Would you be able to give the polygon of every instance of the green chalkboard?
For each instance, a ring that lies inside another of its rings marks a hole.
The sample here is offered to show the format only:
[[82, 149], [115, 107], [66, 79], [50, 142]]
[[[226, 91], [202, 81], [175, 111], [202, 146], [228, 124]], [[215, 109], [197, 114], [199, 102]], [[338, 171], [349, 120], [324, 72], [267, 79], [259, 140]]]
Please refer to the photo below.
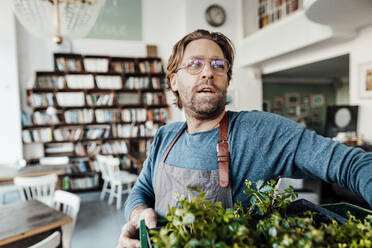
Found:
[[86, 37], [87, 38], [99, 39], [120, 40], [142, 40], [142, 29], [141, 6], [141, 0], [106, 0], [105, 5], [102, 9], [99, 15], [95, 24]]

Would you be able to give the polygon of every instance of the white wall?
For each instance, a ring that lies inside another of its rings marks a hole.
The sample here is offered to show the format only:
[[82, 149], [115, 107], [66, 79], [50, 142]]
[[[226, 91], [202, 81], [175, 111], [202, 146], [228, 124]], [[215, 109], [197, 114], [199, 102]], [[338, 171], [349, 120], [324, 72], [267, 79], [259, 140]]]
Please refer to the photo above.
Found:
[[360, 65], [368, 62], [372, 62], [372, 51], [371, 47], [372, 41], [372, 25], [360, 31], [359, 35], [353, 43], [351, 52], [350, 57], [350, 104], [360, 105], [359, 114], [359, 123], [358, 132], [368, 141], [372, 142], [372, 98], [366, 99], [361, 98], [359, 92], [360, 80]]
[[22, 152], [21, 133], [20, 112], [17, 61], [16, 33], [15, 22], [11, 9], [11, 0], [0, 1], [0, 15], [3, 19], [0, 23], [0, 114], [1, 118], [0, 123], [0, 164], [14, 163], [18, 159], [22, 158]]

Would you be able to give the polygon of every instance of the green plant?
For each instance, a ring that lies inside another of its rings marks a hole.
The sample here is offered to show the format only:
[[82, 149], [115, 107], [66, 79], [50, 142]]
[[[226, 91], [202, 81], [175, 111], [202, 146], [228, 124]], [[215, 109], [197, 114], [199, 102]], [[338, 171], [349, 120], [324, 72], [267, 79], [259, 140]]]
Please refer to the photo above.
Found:
[[372, 248], [372, 216], [368, 216], [363, 222], [350, 215], [348, 220], [343, 226], [333, 220], [329, 223], [317, 223], [313, 220], [316, 213], [308, 211], [302, 217], [287, 215], [285, 210], [290, 203], [290, 199], [294, 200], [298, 196], [291, 186], [279, 195], [275, 188], [275, 179], [265, 183], [260, 179], [254, 186], [252, 182], [246, 181], [247, 188], [245, 192], [250, 199], [250, 206], [246, 211], [240, 202], [236, 203], [232, 209], [223, 209], [222, 204], [205, 201], [205, 192], [195, 188], [188, 188], [200, 194], [190, 201], [185, 199], [185, 196], [175, 195], [178, 202], [176, 207], [169, 208], [169, 212], [166, 217], [168, 223], [158, 231], [150, 230], [154, 247], [164, 247], [168, 248], [183, 247], [214, 247], [218, 248], [231, 247], [235, 248], [246, 247], [271, 247], [275, 248], [288, 247], [302, 247], [306, 248], [315, 247], [358, 247]]

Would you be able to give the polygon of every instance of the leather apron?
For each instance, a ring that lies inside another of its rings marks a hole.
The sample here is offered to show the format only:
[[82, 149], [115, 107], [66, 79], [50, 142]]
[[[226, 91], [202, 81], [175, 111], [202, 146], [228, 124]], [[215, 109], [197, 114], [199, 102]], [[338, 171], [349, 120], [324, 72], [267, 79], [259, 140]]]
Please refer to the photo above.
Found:
[[173, 195], [177, 192], [190, 200], [199, 194], [199, 193], [192, 191], [188, 191], [186, 187], [196, 187], [206, 192], [206, 201], [215, 202], [221, 201], [224, 208], [232, 208], [233, 206], [231, 187], [229, 180], [229, 161], [230, 159], [228, 147], [228, 117], [226, 112], [220, 123], [218, 149], [218, 160], [219, 168], [215, 170], [197, 170], [182, 168], [165, 164], [165, 160], [169, 152], [177, 140], [184, 131], [186, 131], [186, 126], [178, 133], [169, 146], [164, 154], [155, 174], [155, 210], [157, 214], [164, 217], [168, 211], [168, 204], [171, 208], [176, 205], [176, 201]]

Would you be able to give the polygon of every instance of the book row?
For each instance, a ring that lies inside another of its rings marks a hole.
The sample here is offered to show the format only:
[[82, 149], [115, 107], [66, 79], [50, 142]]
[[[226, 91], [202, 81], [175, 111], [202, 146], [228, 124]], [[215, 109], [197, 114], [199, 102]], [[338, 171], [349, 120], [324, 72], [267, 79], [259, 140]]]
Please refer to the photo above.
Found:
[[92, 176], [79, 178], [72, 178], [67, 176], [63, 177], [62, 182], [62, 189], [65, 190], [79, 190], [83, 189], [94, 188], [99, 186], [99, 178], [98, 174]]
[[[47, 107], [51, 106], [70, 107], [83, 107], [87, 105], [92, 107], [97, 106], [113, 106], [116, 104], [121, 106], [130, 105], [141, 105], [145, 104], [149, 105], [158, 104], [166, 104], [166, 98], [164, 92], [147, 92], [142, 94], [142, 101], [141, 98], [141, 94], [134, 92], [123, 92], [115, 94], [111, 93], [92, 93], [86, 94], [82, 91], [80, 92], [67, 92], [45, 93], [29, 93], [28, 98], [28, 105], [32, 107]], [[54, 101], [54, 93], [55, 97], [56, 101]], [[157, 98], [160, 100], [152, 100]]]
[[62, 89], [66, 88], [71, 89], [91, 89], [95, 88], [104, 89], [159, 89], [166, 88], [166, 82], [164, 77], [154, 76], [129, 76], [125, 78], [124, 85], [122, 82], [122, 75], [104, 75], [82, 74], [51, 75], [49, 74], [40, 74], [36, 76], [35, 84], [33, 88], [38, 89]]
[[[168, 117], [168, 108], [151, 108], [153, 109], [134, 108], [130, 109], [98, 109], [94, 110], [90, 109], [77, 109], [65, 110], [62, 116], [58, 114], [52, 114], [45, 111], [35, 111], [31, 116], [23, 112], [22, 115], [22, 125], [25, 126], [37, 125], [62, 124], [64, 123], [61, 117], [63, 117], [66, 124], [87, 124], [95, 122], [97, 123], [116, 122], [141, 122], [149, 120], [154, 121], [160, 121], [165, 122]], [[152, 104], [159, 104], [159, 98], [151, 98]]]
[[301, 0], [259, 0], [258, 14], [259, 20], [258, 19], [259, 24], [259, 28], [262, 28], [266, 26], [271, 23], [275, 22], [281, 19], [281, 18], [290, 14], [300, 8]]
[[163, 72], [163, 68], [161, 60], [142, 60], [144, 59], [137, 60], [129, 58], [127, 59], [123, 59], [114, 57], [110, 59], [109, 57], [85, 57], [77, 55], [65, 54], [55, 54], [55, 64], [56, 70], [60, 71], [75, 72], [108, 72], [131, 73], [159, 73]]
[[80, 142], [75, 144], [70, 142], [58, 143], [49, 143], [45, 145], [45, 156], [66, 156], [67, 153], [69, 157], [70, 156], [75, 156], [82, 157], [90, 155], [94, 155], [99, 153], [107, 155], [118, 154], [124, 154], [128, 153], [128, 147], [126, 141], [121, 141], [116, 140], [112, 141], [99, 142], [99, 140], [96, 145], [92, 145], [95, 141], [85, 142]]
[[150, 123], [137, 125], [125, 124], [112, 125], [112, 132], [110, 125], [92, 127], [82, 128], [78, 127], [66, 128], [58, 128], [53, 130], [52, 128], [39, 128], [31, 130], [22, 130], [22, 136], [23, 142], [27, 144], [41, 142], [41, 143], [52, 142], [74, 141], [89, 140], [101, 139], [116, 138], [126, 138], [147, 137], [154, 136], [158, 129], [159, 129], [160, 125], [156, 123], [148, 122]]

